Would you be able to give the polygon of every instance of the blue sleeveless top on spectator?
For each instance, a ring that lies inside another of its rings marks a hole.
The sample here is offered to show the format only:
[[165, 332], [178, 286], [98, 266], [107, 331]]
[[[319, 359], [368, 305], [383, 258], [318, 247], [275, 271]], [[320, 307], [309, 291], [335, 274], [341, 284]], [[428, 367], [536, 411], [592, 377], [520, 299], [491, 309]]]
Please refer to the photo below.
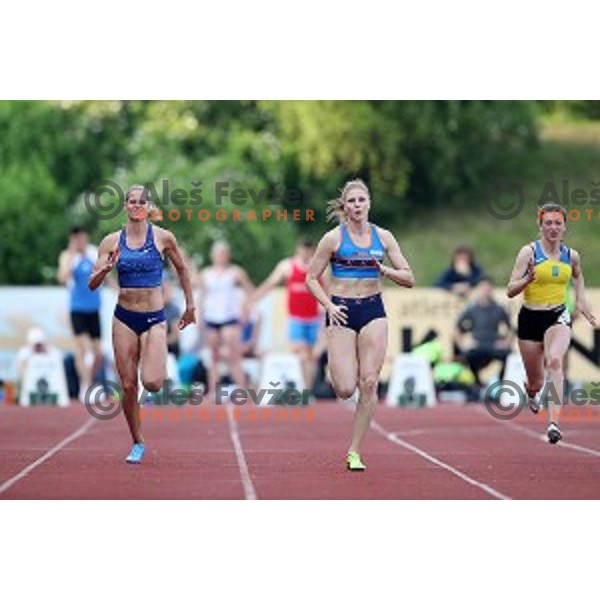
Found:
[[97, 252], [94, 246], [88, 246], [86, 253], [77, 257], [73, 264], [71, 273], [72, 279], [70, 285], [70, 311], [75, 312], [94, 313], [100, 309], [100, 289], [93, 291], [88, 288], [88, 281], [90, 276], [97, 256]]

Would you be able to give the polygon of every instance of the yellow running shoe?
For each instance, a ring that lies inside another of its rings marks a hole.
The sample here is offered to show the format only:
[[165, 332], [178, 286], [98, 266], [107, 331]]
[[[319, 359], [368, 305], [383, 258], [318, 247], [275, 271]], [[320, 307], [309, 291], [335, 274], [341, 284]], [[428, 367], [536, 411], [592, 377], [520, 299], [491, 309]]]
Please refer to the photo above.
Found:
[[349, 452], [346, 459], [347, 469], [350, 471], [366, 471], [366, 466], [361, 460], [360, 455], [356, 452]]

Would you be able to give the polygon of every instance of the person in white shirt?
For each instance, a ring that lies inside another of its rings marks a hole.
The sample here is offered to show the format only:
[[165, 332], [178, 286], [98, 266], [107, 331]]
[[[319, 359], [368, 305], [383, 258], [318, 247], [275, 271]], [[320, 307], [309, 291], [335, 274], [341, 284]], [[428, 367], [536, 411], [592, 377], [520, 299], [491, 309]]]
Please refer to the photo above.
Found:
[[62, 360], [61, 354], [59, 350], [49, 345], [47, 339], [45, 332], [39, 328], [31, 328], [27, 334], [26, 345], [20, 348], [17, 353], [16, 360], [18, 378], [18, 382], [21, 386], [26, 373], [29, 361], [34, 354], [40, 354], [55, 355]]
[[200, 300], [202, 319], [201, 326], [204, 330], [205, 338], [211, 353], [211, 361], [208, 378], [208, 398], [214, 398], [219, 380], [219, 368], [220, 360], [223, 356], [231, 377], [238, 388], [244, 388], [245, 378], [242, 366], [242, 352], [241, 329], [242, 323], [246, 321], [242, 308], [238, 291], [238, 285], [248, 294], [253, 293], [254, 287], [245, 270], [231, 262], [231, 253], [229, 245], [223, 241], [218, 241], [211, 248], [211, 265], [201, 271], [198, 280], [201, 296]]

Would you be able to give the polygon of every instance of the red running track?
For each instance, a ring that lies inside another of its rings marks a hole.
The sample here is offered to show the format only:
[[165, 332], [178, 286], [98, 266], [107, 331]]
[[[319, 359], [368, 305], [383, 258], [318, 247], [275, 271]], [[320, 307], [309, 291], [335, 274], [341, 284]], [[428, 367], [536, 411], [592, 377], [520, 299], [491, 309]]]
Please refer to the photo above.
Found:
[[0, 407], [0, 499], [473, 499], [600, 499], [600, 411], [585, 412], [564, 422], [565, 441], [553, 447], [543, 440], [544, 423], [525, 412], [509, 422], [494, 420], [481, 405], [442, 405], [433, 409], [405, 410], [379, 406], [362, 452], [369, 469], [363, 473], [347, 473], [343, 464], [352, 424], [352, 406], [325, 402], [301, 409], [210, 407], [148, 409], [143, 420], [148, 452], [142, 465], [128, 465], [123, 461], [131, 445], [123, 416], [105, 422], [92, 419], [81, 405], [68, 408], [39, 408]]

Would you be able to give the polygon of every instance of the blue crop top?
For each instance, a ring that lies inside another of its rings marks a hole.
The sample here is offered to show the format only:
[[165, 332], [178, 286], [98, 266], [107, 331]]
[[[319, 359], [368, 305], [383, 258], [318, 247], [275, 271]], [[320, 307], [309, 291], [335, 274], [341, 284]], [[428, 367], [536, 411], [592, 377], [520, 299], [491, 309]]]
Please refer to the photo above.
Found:
[[119, 286], [123, 288], [149, 288], [160, 287], [162, 283], [163, 259], [154, 242], [153, 228], [151, 224], [148, 224], [146, 240], [142, 248], [132, 249], [127, 246], [125, 227], [121, 232], [119, 240], [120, 255], [116, 265], [118, 276]]
[[332, 276], [340, 278], [375, 279], [380, 276], [379, 271], [375, 265], [375, 261], [382, 263], [384, 258], [385, 250], [380, 240], [375, 226], [371, 224], [371, 246], [364, 248], [356, 245], [351, 239], [346, 226], [342, 223], [341, 228], [342, 241], [339, 248], [330, 260], [331, 264]]

